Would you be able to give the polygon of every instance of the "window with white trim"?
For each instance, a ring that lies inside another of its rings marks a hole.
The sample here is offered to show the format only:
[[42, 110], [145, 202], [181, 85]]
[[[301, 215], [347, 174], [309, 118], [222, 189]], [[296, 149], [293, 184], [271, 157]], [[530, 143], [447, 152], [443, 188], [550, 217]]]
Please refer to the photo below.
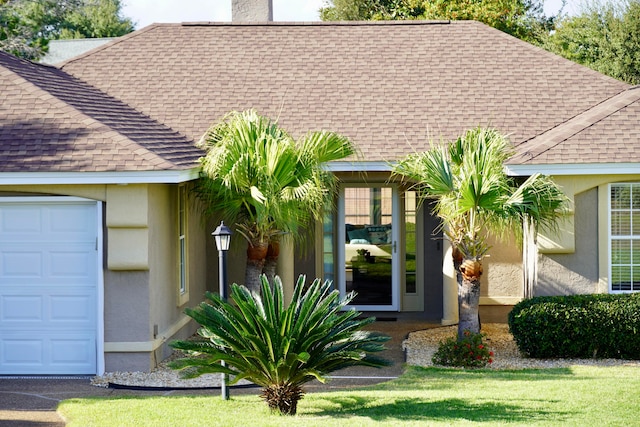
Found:
[[179, 258], [179, 293], [181, 297], [188, 293], [187, 278], [187, 231], [187, 191], [186, 186], [182, 185], [178, 187], [178, 212]]
[[640, 291], [640, 183], [623, 183], [619, 184], [611, 184], [609, 193], [610, 223], [609, 229], [610, 287], [610, 292], [627, 292]]

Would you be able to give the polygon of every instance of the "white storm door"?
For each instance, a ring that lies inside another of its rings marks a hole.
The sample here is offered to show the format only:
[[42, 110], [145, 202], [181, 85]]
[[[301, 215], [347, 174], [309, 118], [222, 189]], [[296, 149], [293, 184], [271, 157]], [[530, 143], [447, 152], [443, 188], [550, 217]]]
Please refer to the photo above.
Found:
[[339, 289], [342, 295], [352, 291], [357, 295], [350, 306], [360, 311], [398, 311], [399, 307], [399, 229], [398, 224], [399, 201], [397, 186], [384, 184], [362, 185], [346, 185], [341, 188], [338, 206], [338, 240], [337, 249]]

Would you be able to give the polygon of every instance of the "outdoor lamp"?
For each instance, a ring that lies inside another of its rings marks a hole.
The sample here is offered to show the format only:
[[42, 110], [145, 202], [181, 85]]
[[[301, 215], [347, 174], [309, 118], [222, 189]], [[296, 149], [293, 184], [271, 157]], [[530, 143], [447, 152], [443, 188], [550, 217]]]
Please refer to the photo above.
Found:
[[[223, 220], [212, 234], [214, 236], [219, 256], [219, 294], [221, 299], [226, 300], [227, 290], [226, 257], [226, 253], [229, 249], [232, 231], [227, 227], [225, 226]], [[221, 395], [224, 401], [229, 399], [229, 390], [227, 386], [228, 380], [228, 374], [222, 374], [221, 385]], [[221, 361], [222, 366], [226, 365], [225, 361]]]
[[219, 251], [225, 251], [229, 250], [231, 238], [232, 231], [225, 225], [222, 220], [220, 224], [212, 234], [214, 236], [218, 252]]

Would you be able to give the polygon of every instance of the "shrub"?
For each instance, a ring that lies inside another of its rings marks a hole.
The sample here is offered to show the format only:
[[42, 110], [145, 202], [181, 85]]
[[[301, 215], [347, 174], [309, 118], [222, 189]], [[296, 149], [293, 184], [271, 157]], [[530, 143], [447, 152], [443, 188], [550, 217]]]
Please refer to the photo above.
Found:
[[[306, 290], [304, 276], [299, 276], [291, 303], [285, 307], [282, 282], [276, 275], [272, 288], [264, 274], [261, 278], [262, 298], [245, 287], [233, 283], [231, 293], [234, 304], [224, 301], [217, 294], [206, 293], [207, 300], [194, 309], [186, 309], [185, 313], [202, 325], [198, 332], [202, 340], [173, 341], [170, 346], [187, 352], [189, 356], [171, 363], [169, 367], [182, 370], [183, 377], [192, 378], [207, 373], [223, 373], [234, 376], [230, 384], [246, 379], [262, 387], [262, 396], [270, 408], [288, 416], [296, 413], [298, 401], [303, 397], [304, 392], [301, 385], [314, 379], [324, 381], [328, 373], [350, 366], [364, 366], [381, 367], [391, 363], [372, 354], [384, 350], [383, 343], [390, 337], [360, 329], [374, 321], [373, 317], [362, 319], [356, 310], [342, 310], [354, 297], [353, 292], [342, 299], [329, 281], [323, 283], [317, 278]], [[227, 366], [220, 365], [223, 360]]]
[[521, 353], [533, 358], [605, 358], [640, 359], [640, 294], [595, 294], [591, 295], [557, 296], [551, 297], [536, 297], [522, 301], [514, 306], [508, 317], [509, 328]]
[[473, 333], [465, 329], [463, 339], [458, 342], [456, 338], [452, 337], [442, 342], [433, 357], [432, 362], [437, 365], [470, 368], [481, 368], [493, 362], [492, 358], [493, 354], [483, 343], [482, 339], [484, 335], [480, 333]]

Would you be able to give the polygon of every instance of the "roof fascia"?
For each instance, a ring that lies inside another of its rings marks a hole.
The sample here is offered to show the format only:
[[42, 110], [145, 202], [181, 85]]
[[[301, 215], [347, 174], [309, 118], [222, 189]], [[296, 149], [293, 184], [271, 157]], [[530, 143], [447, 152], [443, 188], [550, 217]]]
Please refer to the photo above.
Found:
[[548, 164], [504, 165], [509, 176], [529, 176], [538, 173], [546, 175], [553, 175], [557, 176], [568, 175], [615, 175], [640, 174], [640, 163], [603, 163], [599, 164]]
[[151, 171], [137, 172], [133, 171], [115, 172], [30, 172], [0, 173], [0, 185], [29, 185], [58, 184], [65, 185], [74, 184], [78, 185], [85, 184], [126, 184], [149, 183], [181, 183], [197, 179], [199, 177], [200, 167], [185, 170], [171, 171]]
[[392, 164], [387, 162], [379, 161], [355, 161], [351, 162], [347, 161], [334, 161], [325, 165], [326, 170], [333, 172], [392, 172]]

